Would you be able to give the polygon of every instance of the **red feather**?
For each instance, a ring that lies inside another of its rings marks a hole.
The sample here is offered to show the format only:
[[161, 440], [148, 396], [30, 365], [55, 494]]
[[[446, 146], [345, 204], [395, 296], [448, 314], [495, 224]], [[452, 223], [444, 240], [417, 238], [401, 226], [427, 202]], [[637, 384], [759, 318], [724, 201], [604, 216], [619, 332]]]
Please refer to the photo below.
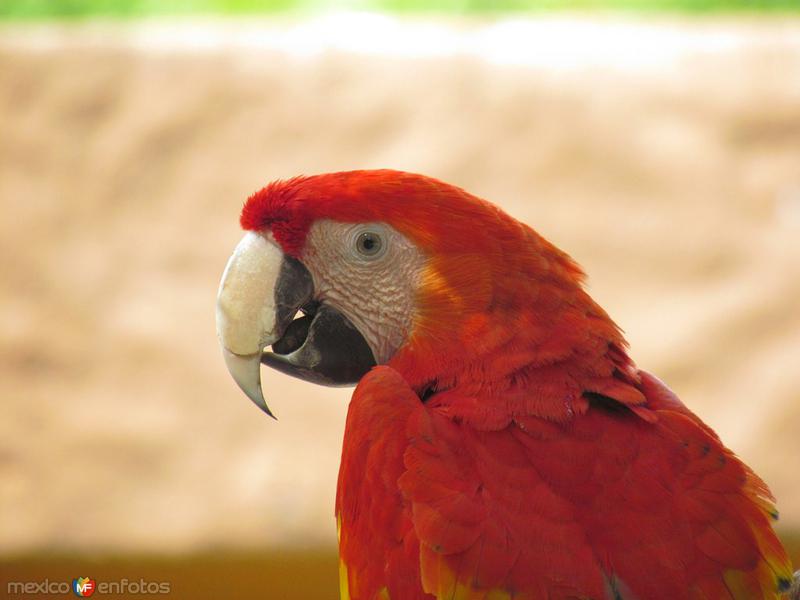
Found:
[[361, 381], [350, 406], [336, 508], [341, 521], [341, 556], [349, 571], [351, 598], [372, 598], [384, 587], [391, 598], [426, 598], [423, 589], [440, 598], [462, 598], [462, 586], [483, 599], [493, 590], [505, 590], [517, 598], [628, 598], [777, 598], [777, 589], [790, 576], [786, 555], [771, 530], [766, 487], [654, 377], [641, 373], [647, 407], [657, 419], [649, 423], [618, 403], [592, 402], [584, 415], [564, 424], [533, 418], [514, 420], [501, 430], [482, 430], [456, 417], [447, 403], [422, 403], [394, 369], [379, 366]]
[[287, 252], [302, 259], [306, 233], [314, 219], [387, 223], [413, 241], [429, 258], [417, 292], [413, 331], [388, 365], [375, 368], [359, 382], [349, 409], [337, 498], [341, 554], [349, 596], [354, 600], [379, 598], [516, 599], [776, 598], [792, 579], [786, 554], [770, 525], [775, 510], [767, 486], [658, 380], [634, 367], [619, 329], [582, 288], [583, 273], [566, 254], [491, 204], [434, 179], [391, 171], [356, 171], [289, 180], [268, 186], [248, 199], [240, 219], [247, 230], [269, 228]]

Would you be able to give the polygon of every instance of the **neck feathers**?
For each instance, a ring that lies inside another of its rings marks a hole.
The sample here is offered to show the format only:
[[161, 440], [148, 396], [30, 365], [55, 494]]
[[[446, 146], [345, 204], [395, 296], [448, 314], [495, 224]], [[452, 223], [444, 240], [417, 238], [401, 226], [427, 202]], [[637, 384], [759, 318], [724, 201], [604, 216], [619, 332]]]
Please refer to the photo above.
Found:
[[618, 327], [582, 288], [583, 273], [571, 259], [528, 228], [516, 222], [525, 237], [521, 247], [510, 237], [499, 247], [499, 255], [461, 253], [432, 259], [419, 303], [420, 307], [411, 339], [390, 364], [400, 372], [421, 397], [430, 396], [431, 402], [465, 419], [489, 428], [500, 427], [518, 417], [531, 416], [562, 422], [586, 411], [591, 397], [600, 396], [634, 407], [646, 401], [638, 389], [638, 374], [626, 351], [626, 343]]

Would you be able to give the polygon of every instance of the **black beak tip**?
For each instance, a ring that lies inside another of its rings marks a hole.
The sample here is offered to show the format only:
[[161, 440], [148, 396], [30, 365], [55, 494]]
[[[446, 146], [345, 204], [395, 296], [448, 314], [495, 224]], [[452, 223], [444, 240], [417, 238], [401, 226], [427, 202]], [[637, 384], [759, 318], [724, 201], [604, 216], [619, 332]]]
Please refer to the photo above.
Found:
[[261, 405], [257, 406], [268, 416], [275, 420], [276, 421], [278, 421], [278, 419], [269, 408], [268, 406], [259, 406]]

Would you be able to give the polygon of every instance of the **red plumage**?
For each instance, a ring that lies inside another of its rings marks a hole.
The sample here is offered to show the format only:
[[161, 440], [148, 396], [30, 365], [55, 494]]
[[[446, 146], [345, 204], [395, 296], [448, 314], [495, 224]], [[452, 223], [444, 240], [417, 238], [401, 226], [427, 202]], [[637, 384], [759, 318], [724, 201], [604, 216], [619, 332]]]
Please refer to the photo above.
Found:
[[533, 598], [775, 598], [790, 582], [789, 562], [769, 523], [774, 513], [768, 488], [730, 450], [658, 380], [634, 367], [619, 329], [582, 288], [582, 273], [570, 258], [533, 231], [488, 203], [434, 179], [390, 171], [362, 171], [296, 179], [271, 185], [249, 199], [241, 216], [245, 229], [269, 228], [287, 252], [301, 258], [307, 229], [316, 219], [387, 223], [410, 239], [429, 257], [418, 291], [413, 331], [388, 365], [375, 368], [359, 382], [349, 409], [337, 498], [341, 555], [347, 594], [353, 599], [392, 598]]

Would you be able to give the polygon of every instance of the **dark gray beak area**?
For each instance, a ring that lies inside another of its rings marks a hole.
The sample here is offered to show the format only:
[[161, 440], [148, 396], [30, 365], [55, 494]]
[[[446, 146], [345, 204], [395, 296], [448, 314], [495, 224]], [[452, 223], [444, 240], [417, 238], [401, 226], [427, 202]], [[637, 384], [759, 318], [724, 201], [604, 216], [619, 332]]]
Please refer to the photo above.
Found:
[[295, 320], [289, 325], [281, 339], [272, 344], [272, 351], [264, 353], [261, 358], [262, 363], [286, 374], [318, 384], [330, 386], [344, 386], [357, 383], [376, 363], [371, 349], [361, 334], [343, 314], [331, 307], [323, 304], [310, 309], [310, 314]]
[[[275, 289], [276, 322], [283, 335], [271, 344], [271, 351], [264, 352], [261, 358], [262, 363], [279, 371], [306, 381], [327, 386], [343, 386], [356, 384], [376, 363], [372, 351], [364, 338], [351, 322], [340, 312], [333, 307], [312, 302], [314, 291], [312, 277], [304, 265], [293, 257], [285, 256]], [[298, 310], [302, 310], [305, 316], [294, 318]]]

